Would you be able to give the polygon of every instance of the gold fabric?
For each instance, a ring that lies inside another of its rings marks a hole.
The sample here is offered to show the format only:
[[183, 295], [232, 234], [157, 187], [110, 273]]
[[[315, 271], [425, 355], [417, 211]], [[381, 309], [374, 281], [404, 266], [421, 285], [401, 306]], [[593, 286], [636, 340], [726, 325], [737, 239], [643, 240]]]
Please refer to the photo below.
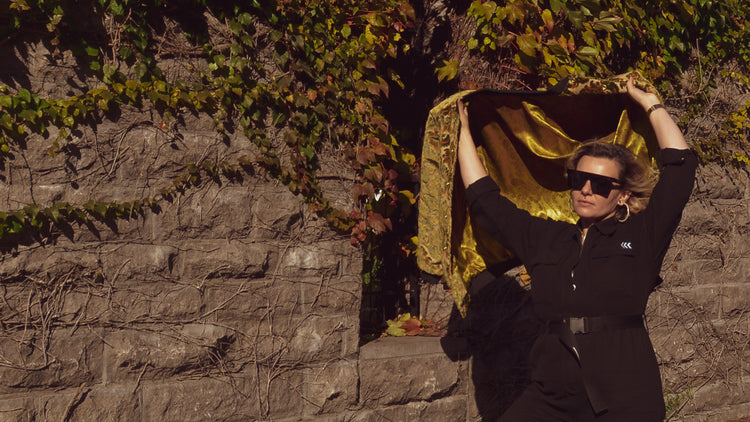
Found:
[[[448, 98], [432, 109], [427, 119], [422, 156], [421, 181], [418, 228], [419, 232], [418, 265], [425, 272], [440, 276], [450, 289], [458, 309], [465, 316], [469, 302], [468, 289], [471, 279], [489, 267], [510, 260], [512, 254], [480, 228], [473, 224], [467, 210], [463, 186], [456, 167], [459, 124], [456, 103], [457, 99], [465, 96], [468, 103], [471, 130], [481, 158], [489, 174], [498, 184], [503, 194], [519, 207], [539, 217], [572, 222], [578, 220], [569, 205], [569, 194], [564, 177], [564, 167], [567, 159], [583, 141], [595, 138], [627, 146], [644, 163], [651, 167], [658, 147], [647, 116], [627, 95], [625, 85], [628, 74], [605, 80], [573, 80], [561, 94], [529, 92], [511, 93], [484, 90], [458, 93]], [[653, 87], [640, 78], [638, 84], [653, 92]]]

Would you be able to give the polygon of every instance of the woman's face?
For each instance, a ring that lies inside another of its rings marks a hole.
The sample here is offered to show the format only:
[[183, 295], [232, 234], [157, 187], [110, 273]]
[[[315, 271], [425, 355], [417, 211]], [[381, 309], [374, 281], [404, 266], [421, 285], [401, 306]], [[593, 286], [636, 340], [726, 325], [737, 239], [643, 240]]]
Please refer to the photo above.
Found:
[[[570, 190], [574, 210], [581, 218], [584, 227], [613, 216], [618, 205], [623, 205], [630, 196], [630, 192], [621, 189], [619, 185], [614, 186], [606, 197], [599, 194], [595, 194], [592, 190], [591, 181], [587, 180], [582, 188]], [[582, 156], [577, 164], [576, 170], [597, 175], [606, 176], [615, 179], [619, 179], [620, 166], [617, 162], [610, 159], [590, 156]]]

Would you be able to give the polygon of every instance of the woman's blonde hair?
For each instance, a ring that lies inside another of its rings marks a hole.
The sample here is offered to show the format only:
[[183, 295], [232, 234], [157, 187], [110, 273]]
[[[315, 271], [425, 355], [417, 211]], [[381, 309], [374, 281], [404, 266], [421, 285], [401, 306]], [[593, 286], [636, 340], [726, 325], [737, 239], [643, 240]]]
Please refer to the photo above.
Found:
[[[652, 171], [637, 160], [635, 155], [624, 146], [594, 140], [582, 144], [567, 161], [567, 168], [576, 169], [580, 159], [585, 156], [610, 159], [618, 164], [620, 168], [619, 179], [622, 184], [622, 189], [632, 193], [627, 201], [631, 214], [636, 214], [645, 209], [648, 204], [650, 196], [654, 186], [654, 176]], [[617, 207], [614, 218], [623, 219], [628, 215], [625, 207]]]

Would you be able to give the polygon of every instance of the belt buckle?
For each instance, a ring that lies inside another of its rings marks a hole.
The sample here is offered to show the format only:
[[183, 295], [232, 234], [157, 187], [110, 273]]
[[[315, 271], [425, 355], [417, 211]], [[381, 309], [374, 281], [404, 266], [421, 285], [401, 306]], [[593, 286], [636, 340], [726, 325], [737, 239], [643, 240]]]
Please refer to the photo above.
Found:
[[574, 334], [579, 334], [586, 333], [585, 317], [569, 317], [569, 326], [571, 330]]

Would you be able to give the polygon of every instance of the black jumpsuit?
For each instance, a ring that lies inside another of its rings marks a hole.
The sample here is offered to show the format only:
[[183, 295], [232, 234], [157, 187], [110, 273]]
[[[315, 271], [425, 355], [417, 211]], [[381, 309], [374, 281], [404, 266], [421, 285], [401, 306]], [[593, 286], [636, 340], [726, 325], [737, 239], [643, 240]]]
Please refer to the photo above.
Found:
[[[661, 264], [693, 188], [697, 159], [691, 150], [664, 149], [660, 151], [662, 167], [659, 180], [645, 210], [622, 223], [612, 217], [591, 226], [582, 244], [580, 225], [537, 218], [518, 208], [500, 194], [498, 186], [487, 176], [467, 187], [467, 198], [471, 214], [477, 222], [513, 252], [526, 267], [532, 279], [531, 292], [535, 312], [544, 322], [557, 321], [567, 317], [587, 317], [640, 315], [644, 313], [649, 295], [660, 282]], [[530, 353], [531, 383], [519, 398], [503, 416], [502, 421], [663, 421], [665, 412], [661, 381], [655, 354], [646, 329], [640, 323], [638, 327], [605, 330], [573, 335], [578, 357], [553, 329], [538, 337]]]

